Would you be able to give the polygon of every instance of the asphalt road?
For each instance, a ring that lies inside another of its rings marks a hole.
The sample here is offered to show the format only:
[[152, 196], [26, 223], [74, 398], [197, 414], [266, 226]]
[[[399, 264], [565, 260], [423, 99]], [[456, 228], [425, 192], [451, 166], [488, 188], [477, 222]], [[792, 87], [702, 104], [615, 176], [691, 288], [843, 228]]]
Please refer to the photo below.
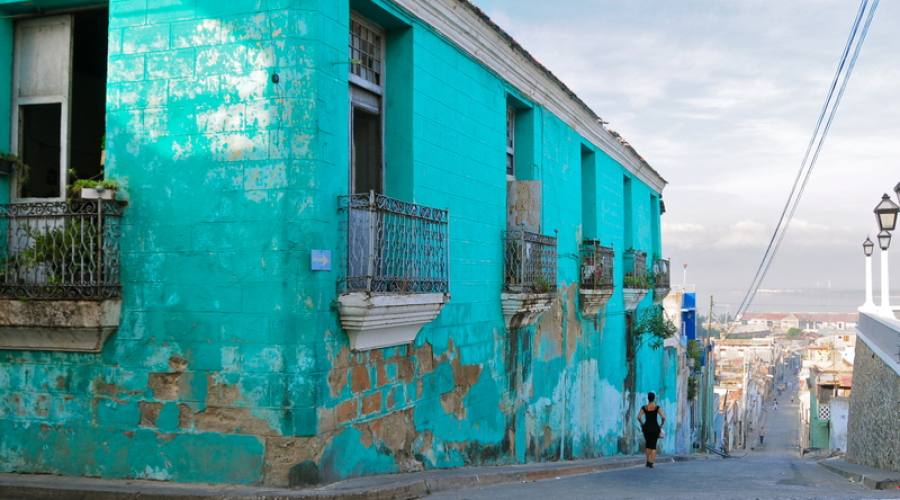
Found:
[[783, 395], [779, 402], [778, 410], [768, 409], [765, 445], [738, 458], [722, 459], [701, 459], [685, 462], [658, 465], [652, 469], [643, 467], [542, 481], [462, 490], [457, 492], [444, 492], [428, 497], [436, 499], [514, 499], [518, 500], [535, 499], [595, 499], [599, 498], [632, 499], [662, 498], [669, 499], [843, 499], [900, 498], [900, 491], [890, 492], [871, 490], [862, 485], [853, 483], [824, 469], [814, 461], [800, 458], [798, 450], [798, 402], [790, 403], [790, 395]]

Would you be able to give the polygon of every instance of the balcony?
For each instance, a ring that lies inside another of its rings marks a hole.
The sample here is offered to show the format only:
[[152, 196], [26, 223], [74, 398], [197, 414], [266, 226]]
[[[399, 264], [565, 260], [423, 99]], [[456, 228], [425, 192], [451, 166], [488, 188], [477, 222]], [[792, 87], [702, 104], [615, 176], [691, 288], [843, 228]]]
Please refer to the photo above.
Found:
[[99, 200], [70, 200], [57, 202], [40, 202], [0, 205], [0, 233], [6, 242], [0, 250], [0, 349], [43, 350], [99, 352], [105, 341], [118, 327], [121, 306], [119, 272], [120, 221], [125, 203]]
[[547, 236], [519, 229], [508, 229], [505, 234], [504, 290], [501, 296], [504, 317], [507, 328], [518, 328], [535, 324], [543, 313], [549, 309], [557, 288], [557, 237]]
[[646, 253], [633, 249], [628, 249], [624, 255], [624, 267], [625, 271], [623, 292], [624, 298], [625, 310], [632, 313], [647, 293], [650, 288], [651, 284], [648, 278], [647, 259]]
[[411, 343], [424, 325], [434, 320], [449, 299], [449, 214], [447, 210], [436, 209], [405, 202], [373, 193], [341, 196], [341, 210], [346, 213], [347, 249], [343, 290], [339, 298], [340, 321], [349, 338], [351, 349], [361, 351]]
[[671, 290], [671, 264], [669, 259], [657, 259], [654, 263], [653, 271], [654, 285], [654, 303], [658, 304], [662, 303], [663, 299], [668, 295]]
[[601, 246], [598, 241], [587, 240], [582, 243], [581, 250], [581, 272], [579, 292], [580, 297], [581, 311], [584, 316], [596, 316], [612, 296], [614, 289], [614, 252], [613, 248]]

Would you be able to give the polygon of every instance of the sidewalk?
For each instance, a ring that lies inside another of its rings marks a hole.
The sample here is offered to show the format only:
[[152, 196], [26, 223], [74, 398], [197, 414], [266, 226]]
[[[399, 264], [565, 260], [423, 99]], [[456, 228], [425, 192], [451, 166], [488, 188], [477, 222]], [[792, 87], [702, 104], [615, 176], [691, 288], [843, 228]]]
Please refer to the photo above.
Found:
[[[417, 473], [361, 477], [311, 489], [285, 489], [243, 486], [174, 483], [140, 480], [106, 480], [46, 475], [0, 474], [0, 498], [33, 499], [78, 499], [91, 500], [136, 499], [144, 500], [163, 499], [196, 500], [235, 499], [258, 499], [274, 500], [304, 498], [353, 499], [407, 499], [420, 498], [435, 492], [502, 483], [523, 482], [642, 466], [645, 458], [630, 456], [573, 461], [504, 466], [476, 467], [428, 471]], [[666, 464], [706, 457], [700, 455], [658, 457], [657, 464]]]
[[893, 472], [851, 463], [842, 458], [838, 457], [819, 461], [818, 463], [825, 468], [854, 482], [859, 482], [872, 489], [885, 490], [891, 490], [900, 488], [900, 472]]

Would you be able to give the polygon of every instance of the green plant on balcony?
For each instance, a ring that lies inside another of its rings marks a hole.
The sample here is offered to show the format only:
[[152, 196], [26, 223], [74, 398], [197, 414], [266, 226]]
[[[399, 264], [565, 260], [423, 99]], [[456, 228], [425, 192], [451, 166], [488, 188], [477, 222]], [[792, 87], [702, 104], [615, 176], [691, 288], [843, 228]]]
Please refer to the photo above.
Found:
[[14, 173], [18, 176], [20, 184], [27, 182], [30, 171], [29, 166], [22, 161], [18, 156], [10, 153], [0, 153], [0, 175], [10, 175]]
[[56, 228], [39, 230], [29, 229], [27, 233], [33, 244], [17, 253], [14, 258], [16, 267], [25, 268], [40, 267], [46, 274], [46, 285], [62, 285], [68, 277], [85, 277], [92, 273], [98, 249], [98, 242], [94, 235], [96, 227], [93, 221], [73, 217]]
[[542, 275], [537, 275], [534, 280], [533, 289], [535, 293], [549, 293], [552, 289], [552, 285], [546, 277]]
[[650, 282], [647, 276], [636, 275], [632, 274], [626, 274], [623, 280], [624, 286], [625, 288], [650, 289]]

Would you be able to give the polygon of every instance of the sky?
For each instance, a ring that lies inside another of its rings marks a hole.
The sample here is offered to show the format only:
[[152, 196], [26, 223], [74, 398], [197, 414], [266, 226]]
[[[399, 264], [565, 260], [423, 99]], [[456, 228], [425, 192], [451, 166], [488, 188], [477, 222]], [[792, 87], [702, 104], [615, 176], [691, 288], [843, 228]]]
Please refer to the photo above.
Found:
[[[664, 192], [667, 212], [663, 217], [663, 249], [672, 259], [674, 284], [682, 282], [682, 264], [688, 264], [687, 279], [702, 295], [719, 294], [731, 302], [735, 290], [747, 289], [787, 198], [859, 6], [853, 0], [687, 0], [676, 2], [665, 0], [473, 0], [484, 11], [573, 90], [632, 145], [669, 183]], [[768, 289], [826, 288], [863, 290], [862, 241], [875, 233], [874, 205], [900, 181], [900, 41], [900, 1], [882, 1], [835, 120], [790, 229], [762, 287]], [[893, 280], [900, 284], [900, 260], [894, 259]]]

